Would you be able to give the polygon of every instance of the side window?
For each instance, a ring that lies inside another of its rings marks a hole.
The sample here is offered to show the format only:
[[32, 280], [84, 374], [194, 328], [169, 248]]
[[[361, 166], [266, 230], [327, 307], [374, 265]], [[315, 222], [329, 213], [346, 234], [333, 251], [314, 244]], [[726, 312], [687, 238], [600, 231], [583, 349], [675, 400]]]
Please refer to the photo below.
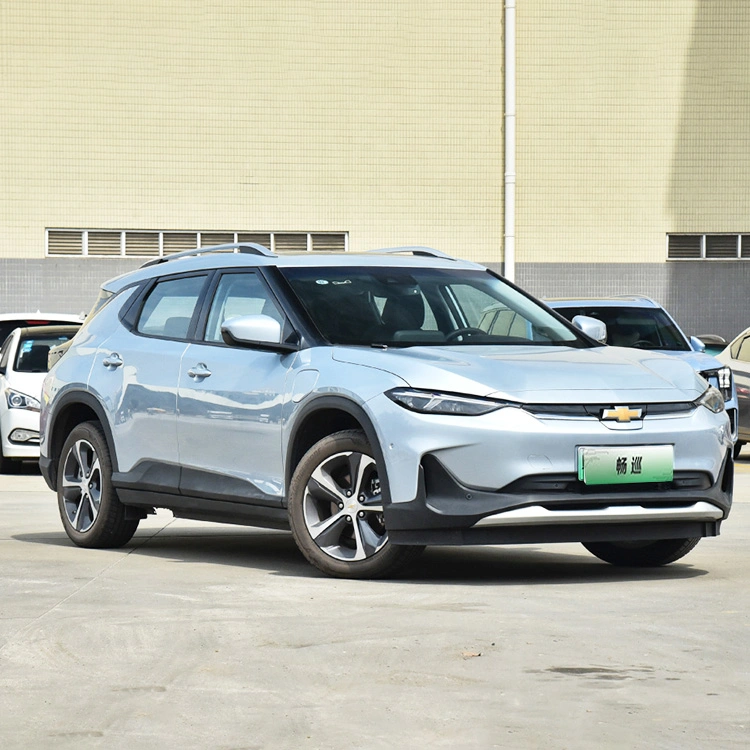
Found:
[[9, 360], [9, 357], [11, 336], [8, 336], [2, 344], [2, 348], [0, 348], [0, 368], [7, 368]]
[[221, 325], [228, 319], [239, 316], [264, 314], [273, 318], [283, 325], [284, 317], [263, 281], [253, 272], [223, 274], [217, 287], [209, 313], [204, 340], [211, 342], [222, 342]]
[[532, 326], [523, 316], [510, 308], [497, 302], [496, 298], [475, 287], [467, 285], [455, 285], [451, 288], [467, 322], [468, 327], [476, 328], [483, 330], [492, 335], [529, 339], [533, 338]]
[[750, 362], [750, 337], [746, 337], [741, 343], [735, 358], [741, 361]]
[[206, 276], [194, 276], [167, 280], [157, 283], [150, 292], [141, 311], [136, 327], [138, 332], [153, 336], [177, 339], [186, 339], [192, 317], [205, 282]]
[[528, 338], [527, 333], [526, 321], [519, 315], [515, 312], [509, 309], [505, 309], [498, 312], [497, 316], [492, 326], [488, 332], [493, 335]]

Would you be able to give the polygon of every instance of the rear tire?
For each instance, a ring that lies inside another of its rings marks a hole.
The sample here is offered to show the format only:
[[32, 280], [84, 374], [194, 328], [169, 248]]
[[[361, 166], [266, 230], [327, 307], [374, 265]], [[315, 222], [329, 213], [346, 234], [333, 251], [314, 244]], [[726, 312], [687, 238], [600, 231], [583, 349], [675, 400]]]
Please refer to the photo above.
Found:
[[324, 437], [306, 453], [295, 470], [290, 486], [288, 511], [291, 529], [299, 549], [311, 564], [328, 575], [343, 578], [363, 579], [382, 578], [395, 575], [411, 563], [421, 554], [423, 547], [393, 545], [389, 541], [383, 518], [383, 505], [379, 473], [371, 447], [360, 430], [346, 430]]
[[632, 567], [656, 567], [668, 564], [682, 558], [698, 544], [700, 537], [693, 538], [670, 539], [650, 541], [598, 542], [582, 543], [586, 549], [598, 558], [615, 566]]
[[108, 445], [101, 426], [98, 422], [87, 422], [78, 425], [73, 429], [64, 444], [61, 454], [57, 478], [57, 488], [59, 512], [67, 535], [78, 546], [89, 548], [106, 548], [119, 547], [127, 543], [135, 533], [139, 519], [126, 519], [126, 508], [119, 500], [111, 481], [112, 467]]
[[736, 460], [740, 455], [741, 450], [745, 443], [738, 440], [735, 444], [733, 448], [733, 458]]

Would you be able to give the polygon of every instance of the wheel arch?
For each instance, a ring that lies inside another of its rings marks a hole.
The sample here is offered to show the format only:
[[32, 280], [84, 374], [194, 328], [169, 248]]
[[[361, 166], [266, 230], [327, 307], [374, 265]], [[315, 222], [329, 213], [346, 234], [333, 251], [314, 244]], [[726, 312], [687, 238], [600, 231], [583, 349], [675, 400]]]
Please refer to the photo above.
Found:
[[373, 423], [369, 416], [362, 407], [345, 397], [339, 396], [322, 396], [312, 400], [302, 407], [296, 417], [290, 433], [286, 451], [285, 474], [285, 495], [287, 496], [292, 477], [297, 466], [307, 451], [321, 439], [336, 432], [349, 429], [359, 429], [363, 431], [373, 451], [374, 457], [380, 470], [380, 480], [385, 502], [390, 502], [390, 492], [382, 447]]
[[79, 424], [89, 421], [95, 421], [100, 424], [107, 440], [113, 471], [117, 471], [117, 461], [111, 429], [104, 407], [92, 394], [84, 392], [70, 392], [60, 396], [59, 400], [47, 431], [48, 442], [47, 453], [51, 486], [56, 486], [58, 464], [63, 445], [70, 432]]

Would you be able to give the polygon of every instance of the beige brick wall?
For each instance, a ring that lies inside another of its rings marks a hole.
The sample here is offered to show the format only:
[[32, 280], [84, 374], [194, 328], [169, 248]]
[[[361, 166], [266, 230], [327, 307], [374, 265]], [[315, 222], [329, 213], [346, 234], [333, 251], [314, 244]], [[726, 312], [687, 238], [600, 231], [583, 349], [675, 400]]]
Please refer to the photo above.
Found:
[[744, 0], [709, 2], [702, 0], [621, 0], [615, 3], [598, 0], [521, 0], [518, 4], [518, 160], [517, 262], [563, 261], [632, 262], [663, 262], [666, 256], [666, 232], [750, 232], [750, 45], [750, 4]]
[[209, 0], [198, 2], [144, 0], [26, 0], [0, 4], [0, 175], [0, 257], [35, 258], [44, 254], [44, 227], [139, 229], [349, 231], [352, 250], [395, 244], [429, 244], [466, 257], [490, 261], [502, 258], [502, 12], [476, 0], [435, 0], [376, 2], [369, 0]]

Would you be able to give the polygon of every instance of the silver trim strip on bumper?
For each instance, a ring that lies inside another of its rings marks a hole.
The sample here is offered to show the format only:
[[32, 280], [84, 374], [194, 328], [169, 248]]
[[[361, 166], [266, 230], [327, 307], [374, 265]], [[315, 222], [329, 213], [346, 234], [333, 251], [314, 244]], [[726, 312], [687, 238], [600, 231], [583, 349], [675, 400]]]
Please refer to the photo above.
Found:
[[720, 520], [723, 516], [721, 509], [705, 501], [699, 501], [689, 506], [679, 507], [647, 508], [635, 505], [613, 506], [590, 510], [550, 510], [537, 505], [512, 510], [491, 515], [480, 519], [472, 528], [494, 526], [568, 524], [667, 521], [707, 521]]

